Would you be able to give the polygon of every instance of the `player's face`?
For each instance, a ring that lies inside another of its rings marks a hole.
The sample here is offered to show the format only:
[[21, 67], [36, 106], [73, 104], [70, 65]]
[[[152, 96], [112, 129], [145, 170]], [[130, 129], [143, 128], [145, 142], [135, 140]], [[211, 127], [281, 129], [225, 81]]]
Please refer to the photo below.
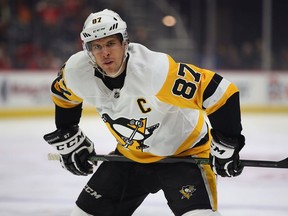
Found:
[[118, 37], [116, 35], [112, 35], [107, 37], [95, 40], [91, 42], [91, 51], [96, 60], [98, 66], [104, 70], [108, 76], [112, 76], [118, 72], [122, 64], [125, 53], [125, 42], [120, 42]]

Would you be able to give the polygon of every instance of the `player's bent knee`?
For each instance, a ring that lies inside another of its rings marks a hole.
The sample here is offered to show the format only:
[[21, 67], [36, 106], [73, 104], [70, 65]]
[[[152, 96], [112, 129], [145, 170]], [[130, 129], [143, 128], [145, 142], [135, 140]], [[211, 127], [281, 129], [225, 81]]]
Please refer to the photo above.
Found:
[[81, 209], [76, 205], [73, 210], [70, 216], [91, 216], [93, 215], [88, 214]]
[[181, 216], [221, 216], [221, 214], [219, 212], [210, 210], [211, 209], [198, 209], [200, 210], [195, 210], [187, 212]]

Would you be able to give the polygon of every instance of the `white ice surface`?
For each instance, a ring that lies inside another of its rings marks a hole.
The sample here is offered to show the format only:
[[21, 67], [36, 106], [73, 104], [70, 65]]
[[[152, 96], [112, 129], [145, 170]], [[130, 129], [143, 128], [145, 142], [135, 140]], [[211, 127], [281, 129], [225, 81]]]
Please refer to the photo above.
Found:
[[[57, 161], [47, 161], [47, 153], [55, 151], [43, 141], [43, 135], [54, 130], [54, 118], [25, 118], [23, 119], [0, 119], [0, 216], [68, 216], [80, 191], [90, 177], [73, 176], [62, 168]], [[218, 178], [219, 209], [223, 216], [288, 216], [288, 169], [260, 168], [246, 167], [241, 176], [234, 178]], [[246, 114], [242, 116], [243, 133], [246, 137], [246, 145], [240, 154], [243, 159], [276, 160], [285, 159], [288, 155], [288, 115], [256, 114]], [[115, 141], [108, 132], [103, 123], [94, 116], [84, 117], [80, 125], [83, 130], [95, 143], [97, 153], [105, 154], [113, 150]], [[164, 195], [160, 192], [153, 195], [149, 195], [142, 205], [136, 211], [133, 216], [166, 216], [173, 215], [166, 204]]]

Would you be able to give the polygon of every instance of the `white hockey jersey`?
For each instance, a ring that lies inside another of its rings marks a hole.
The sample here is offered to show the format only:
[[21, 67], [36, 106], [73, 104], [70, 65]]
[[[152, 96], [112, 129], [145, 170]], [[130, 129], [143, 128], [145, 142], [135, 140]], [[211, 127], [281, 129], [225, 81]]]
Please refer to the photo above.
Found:
[[[129, 59], [127, 65], [124, 86], [120, 89], [109, 90], [101, 79], [95, 76], [95, 69], [88, 63], [89, 59], [83, 51], [76, 53], [67, 61], [60, 78], [53, 85], [52, 96], [54, 103], [58, 106], [64, 108], [71, 108], [85, 101], [95, 106], [99, 114], [111, 132], [118, 141], [117, 148], [123, 155], [137, 162], [148, 163], [157, 161], [167, 156], [184, 156], [188, 155], [203, 156], [208, 157], [210, 137], [207, 125], [204, 119], [205, 114], [211, 114], [225, 104], [228, 98], [238, 91], [237, 87], [222, 77], [219, 83], [211, 81], [215, 74], [211, 71], [199, 68], [191, 64], [177, 63], [167, 54], [152, 51], [139, 44], [129, 43]], [[209, 138], [202, 142], [207, 133]]]

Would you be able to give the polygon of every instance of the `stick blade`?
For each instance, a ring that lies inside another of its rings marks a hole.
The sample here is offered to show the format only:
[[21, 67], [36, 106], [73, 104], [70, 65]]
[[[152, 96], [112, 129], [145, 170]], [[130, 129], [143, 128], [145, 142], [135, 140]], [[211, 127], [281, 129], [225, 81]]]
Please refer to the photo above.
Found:
[[288, 168], [288, 156], [287, 158], [278, 162], [278, 167], [281, 168]]

